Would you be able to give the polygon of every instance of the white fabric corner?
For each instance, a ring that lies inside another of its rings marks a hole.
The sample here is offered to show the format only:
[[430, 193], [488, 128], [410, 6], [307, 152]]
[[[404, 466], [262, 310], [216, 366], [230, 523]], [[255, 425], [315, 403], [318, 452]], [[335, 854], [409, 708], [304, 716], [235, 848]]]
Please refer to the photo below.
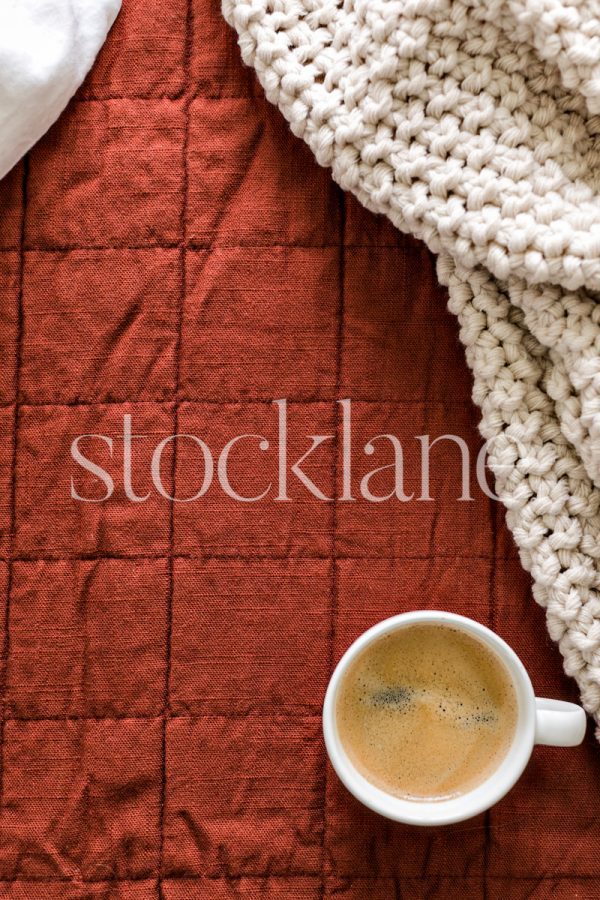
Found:
[[4, 176], [56, 120], [89, 71], [120, 9], [121, 0], [0, 0], [0, 178]]

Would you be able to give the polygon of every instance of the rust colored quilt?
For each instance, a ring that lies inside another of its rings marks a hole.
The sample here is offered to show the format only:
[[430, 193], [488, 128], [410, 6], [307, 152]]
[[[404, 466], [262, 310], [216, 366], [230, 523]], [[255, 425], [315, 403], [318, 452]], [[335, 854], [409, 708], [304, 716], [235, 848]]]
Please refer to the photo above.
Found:
[[[326, 763], [320, 731], [320, 705], [331, 668], [354, 636], [389, 614], [417, 607], [446, 608], [488, 623], [513, 645], [529, 669], [537, 693], [575, 699], [496, 504], [474, 486], [472, 501], [464, 502], [456, 445], [440, 441], [432, 464], [431, 501], [324, 501], [290, 475], [287, 501], [277, 502], [279, 422], [273, 400], [286, 398], [289, 464], [309, 450], [312, 434], [334, 434], [308, 458], [302, 469], [326, 497], [343, 494], [341, 398], [352, 399], [353, 486], [376, 465], [392, 464], [383, 447], [370, 461], [360, 450], [373, 435], [391, 432], [403, 443], [407, 492], [416, 488], [421, 434], [461, 436], [475, 458], [480, 446], [462, 351], [428, 252], [343, 196], [261, 96], [212, 0], [127, 1], [92, 74], [57, 126], [0, 186], [1, 343], [0, 398], [0, 578], [2, 649], [0, 725], [0, 897], [36, 900], [293, 898], [597, 898], [600, 894], [600, 762], [592, 738], [577, 751], [539, 749], [517, 788], [486, 816], [439, 831], [395, 826], [364, 810], [345, 792]], [[270, 446], [232, 444], [227, 474], [235, 493], [264, 499], [244, 503], [215, 486], [190, 502], [171, 502], [155, 489], [151, 465], [155, 447], [164, 441], [159, 476], [165, 493], [189, 499], [202, 489], [203, 457], [194, 438], [169, 440], [174, 433], [197, 436], [217, 456], [235, 435], [260, 435]], [[83, 448], [113, 480], [113, 488], [76, 463], [70, 451], [73, 440], [87, 434]], [[131, 422], [132, 484], [126, 484], [124, 421]], [[389, 470], [371, 484], [384, 494]]]

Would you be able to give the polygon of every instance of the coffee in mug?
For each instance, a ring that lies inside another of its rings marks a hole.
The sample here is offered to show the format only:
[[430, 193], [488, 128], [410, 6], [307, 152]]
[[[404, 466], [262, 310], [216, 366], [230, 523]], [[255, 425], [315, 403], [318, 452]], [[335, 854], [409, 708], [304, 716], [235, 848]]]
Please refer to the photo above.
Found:
[[537, 697], [522, 661], [504, 640], [479, 622], [444, 610], [414, 610], [381, 621], [359, 636], [340, 658], [329, 681], [323, 704], [323, 730], [325, 745], [333, 768], [347, 789], [368, 808], [392, 820], [419, 826], [443, 826], [470, 818], [493, 806], [515, 785], [524, 770], [536, 745], [575, 747], [584, 740], [587, 719], [581, 706], [566, 701]]
[[339, 738], [350, 761], [370, 783], [391, 795], [412, 800], [442, 801], [466, 793], [487, 779], [502, 762], [514, 738], [518, 715], [518, 700], [510, 673], [498, 655], [488, 646], [464, 630], [435, 622], [421, 622], [393, 631], [370, 643], [351, 663], [339, 685], [335, 712]]

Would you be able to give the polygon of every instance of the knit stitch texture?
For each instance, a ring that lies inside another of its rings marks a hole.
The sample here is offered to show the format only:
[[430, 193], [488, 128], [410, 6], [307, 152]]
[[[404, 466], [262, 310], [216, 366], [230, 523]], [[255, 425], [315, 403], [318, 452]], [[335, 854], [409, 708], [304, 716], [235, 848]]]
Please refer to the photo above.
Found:
[[244, 61], [254, 67], [269, 100], [278, 105], [296, 135], [306, 140], [320, 164], [331, 167], [334, 179], [374, 212], [386, 214], [397, 227], [424, 240], [438, 256], [439, 279], [447, 286], [474, 379], [474, 399], [482, 411], [481, 432], [490, 443], [490, 463], [524, 567], [533, 575], [535, 599], [546, 608], [549, 633], [560, 645], [566, 671], [578, 681], [584, 706], [600, 722], [600, 303], [600, 4], [593, 0], [266, 0], [223, 0], [224, 16], [237, 31]]

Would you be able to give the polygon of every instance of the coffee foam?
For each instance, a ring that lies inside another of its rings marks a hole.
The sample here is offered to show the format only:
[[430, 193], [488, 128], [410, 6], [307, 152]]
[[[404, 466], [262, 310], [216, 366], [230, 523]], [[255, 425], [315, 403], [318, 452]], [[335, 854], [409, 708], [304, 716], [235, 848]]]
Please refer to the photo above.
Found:
[[498, 766], [510, 746], [517, 721], [517, 699], [509, 674], [501, 660], [481, 642], [459, 629], [439, 624], [421, 623], [400, 629], [376, 640], [354, 661], [340, 683], [336, 706], [336, 719], [341, 741], [352, 763], [373, 784], [394, 795], [417, 799], [442, 799], [464, 793], [488, 777]]

